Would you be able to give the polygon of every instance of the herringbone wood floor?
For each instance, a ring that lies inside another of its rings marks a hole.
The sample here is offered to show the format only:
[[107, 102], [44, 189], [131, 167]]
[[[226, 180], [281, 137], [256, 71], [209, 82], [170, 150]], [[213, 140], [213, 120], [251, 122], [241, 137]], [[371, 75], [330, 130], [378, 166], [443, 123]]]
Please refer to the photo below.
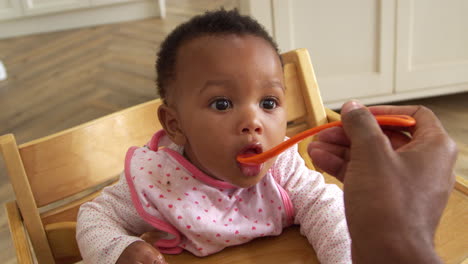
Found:
[[[0, 40], [0, 58], [7, 67], [9, 79], [0, 83], [0, 135], [13, 132], [20, 144], [82, 123], [127, 107], [150, 100], [156, 97], [154, 65], [156, 50], [166, 34], [181, 22], [198, 13], [221, 6], [228, 8], [238, 6], [238, 0], [169, 0], [167, 4], [168, 15], [166, 19], [153, 19], [22, 37]], [[433, 109], [442, 121], [451, 135], [455, 138], [460, 148], [460, 156], [457, 166], [457, 174], [468, 178], [468, 128], [465, 124], [468, 120], [468, 93], [404, 102], [403, 104], [417, 103], [425, 105]], [[0, 258], [3, 263], [11, 264], [16, 262], [4, 211], [0, 209]], [[0, 203], [14, 199], [1, 158], [0, 160]]]

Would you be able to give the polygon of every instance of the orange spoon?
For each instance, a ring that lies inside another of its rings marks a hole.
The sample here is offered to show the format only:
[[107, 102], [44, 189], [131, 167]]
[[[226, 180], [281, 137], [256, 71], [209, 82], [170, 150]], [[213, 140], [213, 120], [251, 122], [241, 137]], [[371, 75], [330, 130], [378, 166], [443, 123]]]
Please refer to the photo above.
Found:
[[[265, 162], [269, 159], [276, 156], [282, 152], [300, 141], [321, 131], [328, 128], [338, 126], [342, 126], [342, 121], [336, 121], [309, 129], [298, 134], [283, 142], [269, 150], [259, 154], [252, 156], [247, 156], [246, 154], [242, 154], [237, 156], [237, 161], [241, 163], [248, 164], [260, 164]], [[415, 119], [410, 116], [404, 115], [378, 115], [374, 117], [380, 125], [385, 125], [405, 127], [409, 127], [414, 126], [416, 122]]]

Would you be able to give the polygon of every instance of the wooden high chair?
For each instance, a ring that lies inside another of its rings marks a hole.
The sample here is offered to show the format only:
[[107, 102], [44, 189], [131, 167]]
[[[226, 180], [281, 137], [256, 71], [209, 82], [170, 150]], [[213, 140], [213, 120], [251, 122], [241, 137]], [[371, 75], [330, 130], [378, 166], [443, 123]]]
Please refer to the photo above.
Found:
[[[36, 140], [17, 146], [14, 136], [10, 134], [0, 137], [0, 145], [10, 179], [17, 199], [6, 204], [9, 224], [19, 263], [33, 263], [32, 251], [40, 264], [58, 263], [62, 264], [73, 263], [81, 259], [75, 239], [75, 232], [77, 212], [80, 205], [96, 197], [102, 187], [117, 180], [119, 174], [123, 169], [125, 153], [130, 146], [140, 146], [146, 143], [155, 132], [161, 128], [157, 118], [157, 108], [162, 102], [158, 99], [115, 113], [50, 136]], [[339, 120], [339, 115], [323, 106], [314, 73], [307, 50], [300, 49], [282, 54], [284, 62], [284, 70], [287, 92], [288, 118], [288, 136], [293, 135], [308, 128], [328, 122]], [[314, 251], [305, 237], [300, 235], [297, 227], [292, 227], [285, 230], [283, 234], [277, 237], [260, 238], [243, 245], [228, 248], [219, 253], [203, 258], [196, 257], [187, 252], [177, 255], [167, 255], [166, 260], [170, 263], [261, 263], [318, 263]], [[454, 191], [439, 228], [436, 241], [439, 252], [447, 263], [458, 263], [466, 257], [468, 201], [466, 189], [461, 188], [466, 192]], [[314, 168], [306, 153], [307, 142], [302, 142], [299, 148], [309, 167]], [[465, 234], [464, 238], [457, 235]], [[327, 176], [327, 181], [333, 181]]]

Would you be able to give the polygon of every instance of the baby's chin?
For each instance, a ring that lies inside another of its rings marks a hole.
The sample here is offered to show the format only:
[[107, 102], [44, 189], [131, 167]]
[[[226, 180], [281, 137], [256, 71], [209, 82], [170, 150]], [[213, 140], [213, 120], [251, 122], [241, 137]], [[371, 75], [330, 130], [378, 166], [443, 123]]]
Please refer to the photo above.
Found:
[[230, 182], [231, 184], [236, 186], [240, 188], [249, 188], [254, 186], [260, 182], [260, 180], [264, 177], [260, 177], [259, 179], [254, 182], [251, 181], [247, 182]]
[[259, 183], [267, 174], [274, 162], [274, 160], [271, 160], [267, 162], [262, 164], [261, 163], [260, 169], [256, 175], [245, 175], [245, 173], [241, 171], [239, 176], [234, 179], [235, 180], [229, 181], [232, 184], [241, 188], [249, 188]]
[[[227, 182], [237, 187], [242, 188], [249, 188], [254, 186], [257, 184], [267, 175], [268, 171], [272, 166], [276, 158], [274, 158], [260, 165], [260, 170], [250, 175], [246, 175], [239, 166], [228, 174], [225, 174], [226, 170], [223, 170], [224, 174], [218, 177], [215, 173], [211, 173], [207, 170], [201, 170], [207, 175], [217, 180]], [[233, 170], [232, 166], [229, 170]]]
[[256, 185], [258, 183], [262, 180], [265, 175], [266, 174], [262, 175], [263, 176], [258, 175], [254, 177], [246, 177], [243, 175], [237, 175], [236, 174], [235, 179], [222, 178], [209, 175], [210, 176], [215, 179], [221, 181], [227, 182], [237, 187], [242, 188], [249, 188]]

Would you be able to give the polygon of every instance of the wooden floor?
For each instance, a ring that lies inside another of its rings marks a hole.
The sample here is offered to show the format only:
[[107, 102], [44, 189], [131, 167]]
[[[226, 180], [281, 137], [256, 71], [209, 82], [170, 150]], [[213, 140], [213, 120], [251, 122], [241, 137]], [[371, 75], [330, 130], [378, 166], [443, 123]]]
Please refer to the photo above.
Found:
[[[154, 64], [156, 51], [161, 41], [176, 25], [205, 10], [224, 6], [228, 9], [239, 5], [237, 0], [172, 0], [167, 2], [167, 19], [153, 19], [44, 34], [0, 40], [0, 58], [7, 68], [9, 79], [0, 82], [0, 135], [13, 132], [20, 144], [82, 123], [127, 107], [147, 101], [156, 97]], [[439, 116], [450, 134], [454, 137], [460, 148], [460, 153], [456, 173], [468, 179], [468, 117], [468, 93], [454, 95], [404, 102], [405, 104], [416, 103], [428, 106]], [[0, 209], [0, 259], [2, 263], [16, 263], [4, 212]], [[0, 158], [0, 204], [15, 198], [8, 181], [2, 160]]]

